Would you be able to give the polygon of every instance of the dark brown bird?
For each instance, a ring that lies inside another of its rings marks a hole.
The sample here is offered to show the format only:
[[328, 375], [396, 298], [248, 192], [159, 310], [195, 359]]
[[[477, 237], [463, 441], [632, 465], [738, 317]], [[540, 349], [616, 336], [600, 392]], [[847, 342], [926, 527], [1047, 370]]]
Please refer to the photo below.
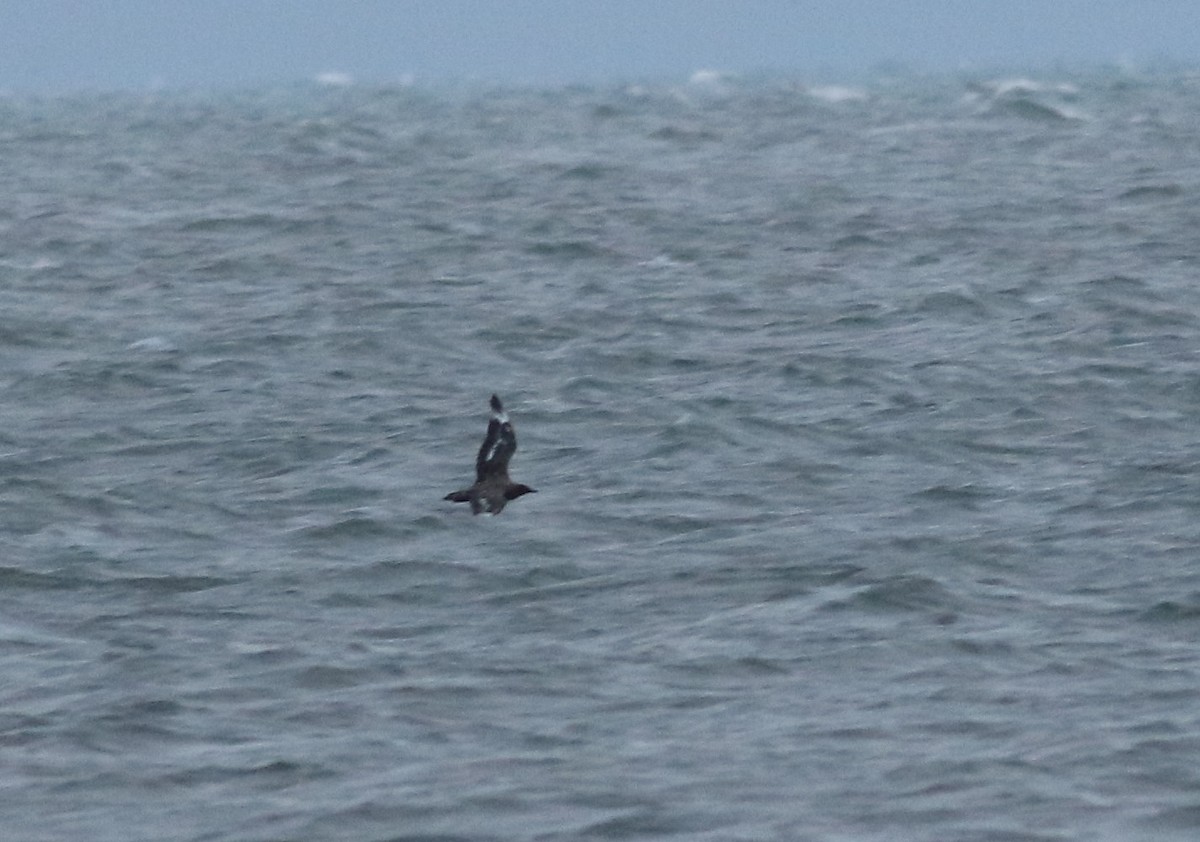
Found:
[[508, 464], [517, 447], [515, 431], [497, 396], [493, 394], [490, 401], [492, 413], [484, 440], [476, 457], [476, 482], [468, 488], [450, 493], [443, 499], [454, 502], [470, 502], [473, 515], [485, 512], [495, 515], [502, 511], [507, 502], [527, 493], [533, 493], [537, 490], [526, 485], [512, 482], [508, 473]]

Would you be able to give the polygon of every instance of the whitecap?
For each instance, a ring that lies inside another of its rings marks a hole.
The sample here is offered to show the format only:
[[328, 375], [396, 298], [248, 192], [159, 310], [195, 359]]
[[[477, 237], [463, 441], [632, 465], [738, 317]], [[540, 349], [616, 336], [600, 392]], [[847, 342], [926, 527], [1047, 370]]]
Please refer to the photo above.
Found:
[[700, 86], [715, 86], [720, 84], [726, 80], [725, 74], [719, 71], [708, 69], [701, 69], [694, 72], [689, 79], [689, 84]]
[[317, 74], [314, 78], [315, 82], [320, 85], [330, 87], [348, 87], [354, 83], [353, 77], [348, 73], [337, 71], [326, 71]]
[[178, 351], [178, 346], [164, 337], [160, 336], [150, 336], [134, 341], [127, 346], [129, 350], [150, 352], [155, 353], [168, 353]]
[[857, 101], [865, 101], [868, 97], [866, 91], [846, 86], [828, 85], [807, 88], [808, 96], [830, 103], [837, 103]]

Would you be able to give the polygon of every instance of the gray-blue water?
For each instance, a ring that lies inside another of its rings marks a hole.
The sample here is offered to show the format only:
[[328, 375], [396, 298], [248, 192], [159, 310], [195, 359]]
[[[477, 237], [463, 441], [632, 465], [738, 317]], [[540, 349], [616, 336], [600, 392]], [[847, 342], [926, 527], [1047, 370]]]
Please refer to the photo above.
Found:
[[[303, 88], [244, 94], [171, 93], [0, 100], [0, 829], [5, 840], [258, 840], [1195, 840], [1200, 822], [1200, 75], [1098, 73], [1034, 79], [881, 79], [859, 88], [812, 88], [779, 79], [556, 90]], [[440, 499], [470, 481], [492, 391], [504, 397], [521, 441], [511, 474], [540, 490], [485, 518]]]

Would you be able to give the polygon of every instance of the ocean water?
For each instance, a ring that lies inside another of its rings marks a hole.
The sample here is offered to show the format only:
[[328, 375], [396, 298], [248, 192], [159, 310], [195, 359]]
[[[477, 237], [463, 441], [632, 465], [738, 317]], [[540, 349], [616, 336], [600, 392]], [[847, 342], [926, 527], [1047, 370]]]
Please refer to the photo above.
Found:
[[[878, 78], [856, 87], [814, 87], [781, 78], [553, 89], [305, 87], [232, 93], [170, 92], [0, 99], [0, 835], [11, 840], [818, 840], [1195, 840], [1200, 821], [1200, 75], [1095, 72], [1021, 77]], [[520, 438], [511, 474], [539, 490], [487, 518], [440, 499], [470, 481], [492, 391], [503, 396]]]

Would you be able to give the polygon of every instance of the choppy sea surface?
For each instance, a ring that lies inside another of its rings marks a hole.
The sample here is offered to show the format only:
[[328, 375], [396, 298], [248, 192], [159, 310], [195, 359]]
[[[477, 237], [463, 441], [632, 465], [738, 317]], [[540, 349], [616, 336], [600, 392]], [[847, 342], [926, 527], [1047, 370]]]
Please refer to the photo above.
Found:
[[[1019, 77], [880, 78], [853, 88], [699, 75], [692, 83], [550, 89], [333, 87], [0, 99], [0, 826], [5, 840], [266, 840], [1195, 840], [1200, 822], [1200, 74], [1097, 72]], [[440, 499], [470, 481], [492, 391], [504, 398], [520, 438], [511, 474], [539, 490], [488, 518]]]

